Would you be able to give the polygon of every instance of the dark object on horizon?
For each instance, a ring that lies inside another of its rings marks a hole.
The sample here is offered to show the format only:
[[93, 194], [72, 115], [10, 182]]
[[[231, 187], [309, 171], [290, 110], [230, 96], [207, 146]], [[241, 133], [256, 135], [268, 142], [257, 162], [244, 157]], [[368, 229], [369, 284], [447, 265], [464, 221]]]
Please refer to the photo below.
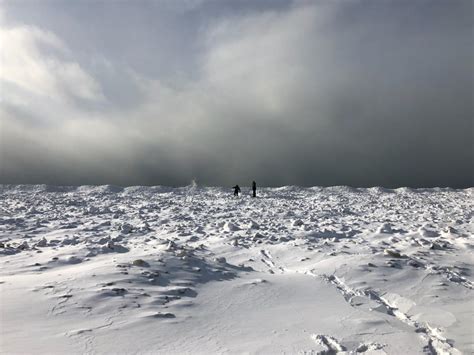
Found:
[[256, 183], [254, 180], [252, 183], [252, 193], [253, 191], [252, 197], [256, 197]]
[[237, 185], [233, 187], [234, 191], [234, 196], [238, 196], [238, 195], [240, 192], [241, 191], [239, 185]]

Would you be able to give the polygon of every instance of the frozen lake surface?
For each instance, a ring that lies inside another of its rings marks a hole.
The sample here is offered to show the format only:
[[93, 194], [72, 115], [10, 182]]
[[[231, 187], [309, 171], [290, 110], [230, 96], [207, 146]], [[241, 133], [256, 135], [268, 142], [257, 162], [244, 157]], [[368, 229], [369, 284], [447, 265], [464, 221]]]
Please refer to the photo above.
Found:
[[93, 186], [59, 187], [40, 185], [0, 185], [0, 353], [203, 353], [424, 354], [471, 354], [474, 350], [473, 247], [473, 189], [401, 189], [335, 187], [327, 188], [284, 187], [259, 189], [257, 198], [251, 198], [247, 187], [239, 198], [233, 198], [231, 189], [195, 187], [182, 188]]

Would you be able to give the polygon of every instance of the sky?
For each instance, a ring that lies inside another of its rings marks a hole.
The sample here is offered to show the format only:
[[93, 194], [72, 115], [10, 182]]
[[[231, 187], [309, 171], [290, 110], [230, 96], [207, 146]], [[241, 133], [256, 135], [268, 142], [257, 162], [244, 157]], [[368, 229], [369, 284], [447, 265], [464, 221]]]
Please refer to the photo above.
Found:
[[348, 185], [352, 186], [421, 187], [448, 186], [456, 188], [474, 186], [473, 2], [469, 0], [335, 0], [329, 1], [251, 0], [0, 0], [0, 184], [40, 183], [62, 185], [102, 184], [183, 186], [194, 180], [200, 185], [249, 186], [253, 179], [261, 186], [303, 185], [308, 186]]

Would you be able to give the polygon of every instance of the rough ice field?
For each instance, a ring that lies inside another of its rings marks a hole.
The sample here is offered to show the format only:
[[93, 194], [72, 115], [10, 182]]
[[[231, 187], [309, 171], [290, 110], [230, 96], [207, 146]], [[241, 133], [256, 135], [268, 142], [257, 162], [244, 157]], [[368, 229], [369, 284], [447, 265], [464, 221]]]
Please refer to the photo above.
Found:
[[231, 197], [231, 189], [97, 186], [99, 187], [0, 186], [0, 353], [134, 353], [208, 353], [417, 354], [471, 354], [474, 350], [473, 246], [473, 189], [355, 189], [346, 187], [318, 188], [285, 187], [260, 189], [258, 198], [250, 199], [248, 188], [240, 198]]

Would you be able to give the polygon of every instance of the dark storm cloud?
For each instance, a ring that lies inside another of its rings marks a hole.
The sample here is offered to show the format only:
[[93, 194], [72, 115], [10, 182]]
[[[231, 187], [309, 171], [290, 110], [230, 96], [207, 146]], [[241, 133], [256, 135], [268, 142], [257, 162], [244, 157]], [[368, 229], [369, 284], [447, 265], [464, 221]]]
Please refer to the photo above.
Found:
[[0, 183], [103, 184], [188, 184], [193, 178], [207, 185], [245, 184], [255, 178], [261, 185], [299, 184], [303, 185], [412, 186], [472, 186], [473, 136], [472, 3], [468, 1], [371, 1], [333, 2], [247, 1], [206, 1], [76, 2], [72, 6], [60, 1], [4, 3], [2, 37], [9, 54], [2, 59], [1, 148]]

